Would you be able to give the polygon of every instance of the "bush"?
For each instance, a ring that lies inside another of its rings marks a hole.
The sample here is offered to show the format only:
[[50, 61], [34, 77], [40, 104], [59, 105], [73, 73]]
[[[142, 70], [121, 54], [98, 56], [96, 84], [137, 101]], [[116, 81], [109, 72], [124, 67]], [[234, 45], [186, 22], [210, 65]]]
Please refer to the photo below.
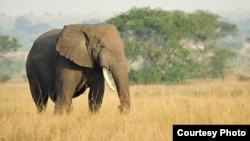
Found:
[[147, 84], [160, 83], [164, 83], [168, 82], [173, 83], [179, 83], [184, 82], [186, 78], [189, 73], [187, 73], [187, 72], [184, 68], [180, 67], [171, 67], [166, 75], [162, 75], [156, 68], [152, 67], [150, 67], [146, 68], [137, 70], [131, 69], [129, 72], [129, 79], [132, 83], [141, 84]]
[[179, 83], [184, 82], [185, 79], [187, 74], [186, 70], [184, 68], [176, 66], [177, 67], [172, 67], [168, 69], [168, 72], [166, 76], [164, 78], [163, 76], [163, 81], [168, 82], [172, 82], [177, 83], [175, 82]]
[[238, 78], [238, 80], [242, 81], [246, 81], [250, 80], [250, 77], [249, 76], [239, 75]]
[[132, 83], [146, 84], [159, 83], [163, 80], [160, 79], [162, 78], [160, 72], [154, 68], [152, 67], [148, 67], [150, 68], [146, 68], [137, 70], [131, 69], [129, 73], [129, 78]]
[[11, 78], [11, 76], [7, 74], [1, 74], [0, 77], [0, 82], [3, 83], [9, 81]]

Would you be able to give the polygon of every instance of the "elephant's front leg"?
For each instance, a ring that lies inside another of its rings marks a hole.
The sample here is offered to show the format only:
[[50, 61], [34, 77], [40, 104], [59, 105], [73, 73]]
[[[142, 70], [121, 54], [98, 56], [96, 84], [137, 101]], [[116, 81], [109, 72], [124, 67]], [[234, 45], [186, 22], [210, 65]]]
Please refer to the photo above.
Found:
[[54, 113], [56, 114], [60, 114], [64, 113], [64, 112], [68, 114], [71, 113], [72, 109], [73, 110], [72, 102], [73, 101], [65, 98], [59, 98], [59, 101], [58, 99], [55, 105], [55, 108]]
[[73, 109], [72, 102], [72, 98], [75, 92], [77, 84], [78, 83], [80, 78], [79, 77], [78, 73], [75, 72], [70, 70], [65, 70], [61, 69], [59, 74], [56, 80], [56, 93], [55, 98], [56, 96], [55, 103], [55, 113], [65, 113], [63, 112], [70, 113]]
[[90, 85], [90, 90], [88, 96], [89, 108], [92, 113], [94, 113], [99, 112], [99, 111], [101, 107], [102, 102], [104, 93], [104, 79], [101, 80], [93, 85], [91, 87]]
[[57, 92], [57, 96], [55, 104], [55, 114], [60, 114], [66, 112], [68, 115], [73, 109], [72, 102], [72, 98], [74, 91], [75, 90], [62, 84], [61, 85], [59, 88]]

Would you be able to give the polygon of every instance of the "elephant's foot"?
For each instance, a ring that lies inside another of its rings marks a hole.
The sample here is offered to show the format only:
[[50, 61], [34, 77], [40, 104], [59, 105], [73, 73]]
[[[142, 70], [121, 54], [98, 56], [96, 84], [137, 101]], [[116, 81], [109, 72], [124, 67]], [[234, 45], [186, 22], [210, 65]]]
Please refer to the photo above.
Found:
[[54, 110], [54, 114], [65, 114], [63, 113], [69, 114], [73, 111], [73, 107], [72, 104], [61, 104], [57, 103], [55, 106]]
[[128, 104], [124, 105], [119, 105], [118, 108], [119, 109], [121, 114], [126, 114], [124, 115], [129, 114], [130, 109], [130, 105], [126, 105]]
[[90, 112], [94, 114], [99, 113], [101, 106], [96, 104], [93, 104], [89, 105], [89, 108]]
[[42, 106], [37, 106], [37, 112], [38, 114], [43, 113], [44, 113], [46, 109], [46, 105], [40, 105]]

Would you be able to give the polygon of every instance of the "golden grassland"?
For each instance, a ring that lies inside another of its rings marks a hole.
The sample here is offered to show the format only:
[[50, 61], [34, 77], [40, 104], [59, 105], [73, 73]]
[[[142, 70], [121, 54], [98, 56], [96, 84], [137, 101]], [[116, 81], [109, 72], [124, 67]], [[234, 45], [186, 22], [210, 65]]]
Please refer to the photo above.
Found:
[[130, 87], [132, 107], [129, 115], [121, 115], [118, 111], [119, 100], [116, 93], [106, 90], [101, 111], [97, 114], [93, 115], [88, 112], [87, 91], [81, 96], [73, 100], [74, 112], [70, 115], [53, 115], [54, 104], [49, 101], [46, 113], [37, 115], [35, 106], [31, 97], [27, 83], [9, 83], [0, 85], [0, 140], [4, 141], [13, 140], [22, 140], [67, 141], [118, 141], [133, 141], [137, 140], [150, 141], [168, 141], [172, 140], [172, 124], [250, 124], [250, 81], [246, 81], [228, 80], [224, 82], [217, 80], [208, 80], [206, 81], [193, 81], [187, 84], [171, 85], [135, 85]]

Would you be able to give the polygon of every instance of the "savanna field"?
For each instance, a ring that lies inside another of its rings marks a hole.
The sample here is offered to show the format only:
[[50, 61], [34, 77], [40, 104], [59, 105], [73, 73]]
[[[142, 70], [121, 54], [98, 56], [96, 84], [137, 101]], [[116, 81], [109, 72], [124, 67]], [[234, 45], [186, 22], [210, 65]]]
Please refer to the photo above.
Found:
[[145, 141], [172, 141], [172, 124], [250, 124], [250, 81], [240, 81], [231, 79], [224, 82], [220, 80], [192, 81], [186, 84], [170, 85], [131, 85], [130, 89], [131, 93], [131, 99], [132, 105], [130, 115], [121, 115], [118, 110], [119, 100], [117, 94], [106, 88], [102, 106], [100, 113], [93, 115], [89, 113], [88, 109], [87, 92], [73, 100], [74, 112], [70, 115], [53, 115], [54, 104], [49, 101], [46, 113], [38, 115], [29, 90], [27, 82], [19, 83], [14, 83], [0, 84], [0, 141], [7, 141], [11, 140], [16, 141], [51, 141], [118, 141], [136, 141], [140, 140]]

